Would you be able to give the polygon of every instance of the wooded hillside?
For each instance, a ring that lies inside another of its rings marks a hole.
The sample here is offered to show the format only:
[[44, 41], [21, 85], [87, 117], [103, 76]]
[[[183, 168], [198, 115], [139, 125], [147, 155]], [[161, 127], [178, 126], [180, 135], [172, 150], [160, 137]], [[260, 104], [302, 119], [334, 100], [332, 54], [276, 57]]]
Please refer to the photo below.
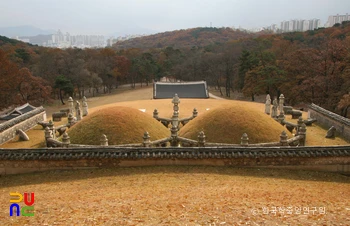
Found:
[[250, 33], [245, 31], [235, 30], [228, 28], [219, 28], [203, 27], [201, 28], [196, 28], [166, 32], [132, 39], [124, 41], [120, 41], [113, 45], [113, 49], [114, 48], [118, 50], [122, 49], [135, 48], [147, 49], [154, 48], [163, 48], [168, 47], [179, 48], [183, 48], [195, 46], [202, 47], [213, 44], [220, 43], [225, 43], [231, 40], [238, 40], [244, 38], [249, 38], [258, 36], [258, 33]]
[[[329, 110], [349, 117], [350, 100], [350, 25], [347, 21], [334, 27], [312, 31], [277, 34], [261, 34], [253, 38], [251, 34], [226, 29], [206, 28], [182, 30], [144, 37], [127, 42], [122, 49], [118, 47], [99, 49], [82, 49], [72, 48], [63, 50], [28, 45], [24, 43], [0, 37], [0, 108], [13, 104], [17, 104], [26, 102], [39, 104], [53, 98], [61, 97], [62, 101], [69, 95], [76, 95], [81, 98], [88, 90], [93, 96], [101, 92], [107, 93], [116, 88], [121, 84], [129, 84], [141, 83], [147, 85], [155, 79], [165, 76], [184, 81], [205, 80], [212, 86], [219, 88], [223, 96], [229, 97], [233, 91], [242, 92], [253, 101], [256, 95], [269, 93], [273, 97], [283, 93], [286, 97], [286, 103], [292, 105], [314, 103]], [[147, 44], [153, 48], [146, 48]], [[162, 45], [153, 47], [159, 43]]]

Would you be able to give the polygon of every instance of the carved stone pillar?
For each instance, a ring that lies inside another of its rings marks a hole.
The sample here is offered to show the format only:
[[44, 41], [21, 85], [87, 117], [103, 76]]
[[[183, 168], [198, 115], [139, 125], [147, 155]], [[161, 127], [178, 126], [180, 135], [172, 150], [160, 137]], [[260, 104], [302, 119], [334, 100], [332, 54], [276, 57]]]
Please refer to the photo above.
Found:
[[284, 100], [285, 98], [283, 94], [281, 94], [279, 98], [279, 107], [280, 113], [284, 113], [283, 107], [284, 105]]

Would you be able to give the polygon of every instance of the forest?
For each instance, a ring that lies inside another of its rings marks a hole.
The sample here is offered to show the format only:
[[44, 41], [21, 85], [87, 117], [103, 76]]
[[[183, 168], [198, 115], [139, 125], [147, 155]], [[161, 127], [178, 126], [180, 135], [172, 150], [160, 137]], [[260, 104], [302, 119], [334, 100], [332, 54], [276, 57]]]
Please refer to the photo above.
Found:
[[251, 38], [259, 36], [261, 34], [265, 33], [264, 31], [257, 33], [250, 33], [246, 31], [236, 30], [229, 28], [222, 28], [203, 27], [197, 28], [185, 29], [167, 32], [160, 33], [117, 42], [114, 46], [115, 49], [139, 48], [143, 49], [162, 48], [167, 47], [180, 48], [196, 46], [205, 46], [217, 43], [223, 43], [234, 40], [238, 40], [244, 38]]
[[110, 92], [122, 84], [137, 84], [148, 85], [153, 81], [165, 76], [184, 81], [206, 80], [208, 84], [220, 90], [221, 95], [229, 97], [235, 91], [241, 92], [254, 102], [256, 95], [269, 94], [273, 97], [282, 93], [287, 97], [286, 102], [291, 105], [314, 103], [336, 113], [349, 117], [350, 113], [350, 22], [344, 22], [333, 27], [309, 31], [278, 34], [265, 33], [251, 34], [226, 28], [199, 28], [163, 33], [156, 35], [143, 37], [117, 44], [109, 48], [97, 49], [58, 49], [35, 46], [0, 36], [0, 108], [28, 102], [34, 105], [44, 104], [59, 98], [63, 103], [69, 94], [80, 98], [88, 93], [93, 96]]

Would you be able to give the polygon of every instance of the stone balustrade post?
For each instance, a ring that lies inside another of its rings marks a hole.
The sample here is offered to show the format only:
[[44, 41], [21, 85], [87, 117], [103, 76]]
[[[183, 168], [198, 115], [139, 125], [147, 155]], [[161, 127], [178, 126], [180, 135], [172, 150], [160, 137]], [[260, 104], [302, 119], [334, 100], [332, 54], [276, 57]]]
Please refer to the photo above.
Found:
[[198, 116], [198, 112], [196, 108], [194, 108], [193, 111], [193, 118], [197, 117]]
[[306, 144], [306, 129], [307, 131], [305, 123], [302, 123], [301, 127], [299, 128], [298, 135], [301, 136], [302, 136], [302, 138], [299, 142], [300, 147], [301, 146], [305, 146]]
[[45, 128], [45, 133], [44, 131], [45, 137], [46, 147], [49, 147], [49, 145], [47, 141], [49, 138], [53, 138], [52, 133], [52, 132], [48, 126], [46, 127]]
[[288, 138], [287, 133], [284, 131], [283, 131], [280, 136], [280, 145], [283, 146], [289, 146], [288, 143], [287, 139], [288, 141]]
[[199, 131], [198, 140], [198, 147], [204, 147], [205, 145], [206, 140], [205, 139], [206, 137], [203, 131], [201, 131], [200, 133]]
[[157, 109], [154, 109], [153, 114], [153, 118], [158, 119], [158, 114], [159, 114]]
[[65, 132], [62, 137], [62, 141], [63, 145], [64, 148], [68, 148], [70, 144], [70, 138], [67, 133], [68, 132]]
[[68, 127], [72, 126], [75, 122], [74, 119], [73, 115], [74, 114], [70, 113], [68, 115]]
[[103, 146], [108, 146], [108, 140], [106, 135], [104, 134], [102, 134], [100, 141], [100, 145]]
[[143, 140], [143, 146], [146, 147], [150, 147], [150, 142], [151, 144], [150, 140], [150, 136], [148, 132], [147, 131], [144, 133]]
[[56, 139], [56, 130], [54, 126], [54, 124], [52, 120], [50, 120], [48, 126], [48, 127], [51, 131], [53, 140], [54, 139]]
[[297, 135], [299, 135], [299, 131], [303, 123], [304, 123], [303, 120], [302, 116], [301, 115], [298, 119], [297, 123], [296, 134]]
[[245, 133], [244, 133], [241, 138], [241, 146], [248, 146], [249, 144], [249, 139], [247, 134]]
[[277, 119], [280, 124], [283, 124], [284, 119], [285, 121], [285, 116], [283, 111], [281, 111], [280, 114]]

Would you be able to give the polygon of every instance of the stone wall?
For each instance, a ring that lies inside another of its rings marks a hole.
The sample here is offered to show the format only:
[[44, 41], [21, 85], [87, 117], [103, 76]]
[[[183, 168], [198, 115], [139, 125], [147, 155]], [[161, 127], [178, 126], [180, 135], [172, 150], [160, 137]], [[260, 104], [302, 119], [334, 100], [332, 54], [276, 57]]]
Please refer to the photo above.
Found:
[[309, 111], [311, 119], [312, 118], [317, 119], [317, 124], [318, 124], [327, 129], [329, 129], [333, 125], [336, 129], [336, 134], [341, 136], [349, 142], [350, 142], [350, 119], [341, 116], [322, 108], [312, 103], [309, 107]]
[[64, 148], [26, 149], [0, 149], [0, 175], [32, 172], [61, 169], [80, 169], [91, 168], [116, 167], [162, 165], [200, 165], [223, 166], [256, 167], [263, 167], [318, 170], [323, 171], [338, 172], [350, 175], [350, 146], [330, 146], [326, 147], [215, 147], [175, 148], [138, 148], [104, 147]]
[[15, 118], [1, 124], [0, 125], [0, 144], [2, 144], [12, 139], [16, 136], [16, 131], [19, 129], [26, 131], [36, 126], [38, 122], [46, 120], [46, 113], [43, 107], [39, 107], [32, 111], [19, 116]]

